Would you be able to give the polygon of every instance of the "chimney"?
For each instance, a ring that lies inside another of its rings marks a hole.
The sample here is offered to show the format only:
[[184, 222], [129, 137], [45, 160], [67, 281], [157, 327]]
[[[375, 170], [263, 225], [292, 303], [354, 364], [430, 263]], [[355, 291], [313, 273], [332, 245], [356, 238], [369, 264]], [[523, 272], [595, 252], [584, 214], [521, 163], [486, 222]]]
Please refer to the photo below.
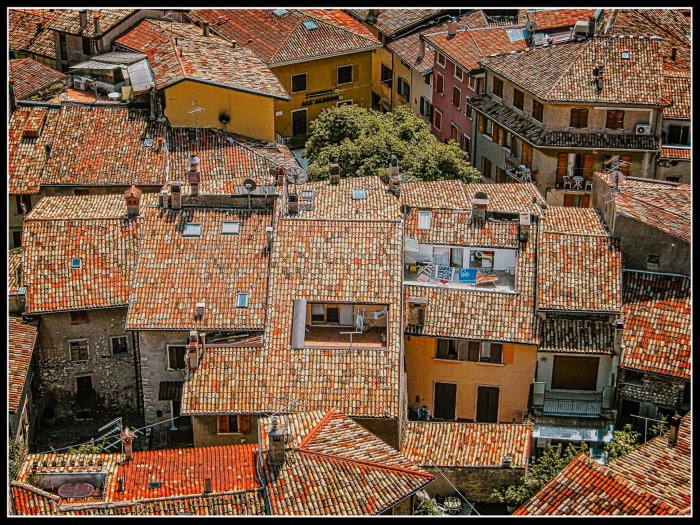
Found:
[[198, 196], [199, 192], [199, 185], [201, 180], [200, 165], [200, 158], [194, 154], [192, 154], [188, 157], [187, 161], [189, 165], [188, 180], [190, 187], [190, 195], [194, 197]]
[[512, 457], [508, 456], [503, 456], [502, 459], [502, 467], [507, 469], [510, 468], [511, 468], [512, 462]]
[[200, 318], [204, 317], [206, 304], [205, 302], [199, 302], [197, 303], [196, 304], [196, 316]]
[[236, 40], [231, 40], [232, 48], [236, 49], [235, 48], [237, 47], [237, 43]]
[[520, 212], [519, 216], [520, 232], [520, 242], [526, 242], [529, 240], [529, 236], [531, 224], [531, 218], [529, 213], [525, 212]]
[[472, 207], [471, 220], [486, 220], [486, 214], [488, 207], [489, 200], [487, 194], [483, 192], [479, 191], [475, 195], [472, 201]]
[[448, 29], [447, 38], [452, 38], [456, 35], [457, 31], [457, 22], [456, 18], [453, 17], [448, 24]]
[[287, 210], [290, 215], [294, 215], [298, 214], [299, 207], [298, 198], [298, 194], [294, 192], [289, 192], [287, 202]]
[[156, 87], [151, 87], [149, 101], [150, 116], [150, 120], [155, 120], [156, 118], [156, 106], [157, 94], [155, 88]]
[[423, 59], [425, 55], [426, 47], [425, 41], [421, 38], [419, 38], [419, 43], [418, 60], [422, 60]]
[[125, 460], [129, 461], [133, 459], [133, 444], [134, 434], [130, 431], [129, 427], [125, 427], [120, 436], [124, 448]]
[[677, 49], [676, 47], [672, 47], [671, 52], [671, 59], [672, 61], [676, 61], [677, 57]]
[[10, 110], [12, 111], [17, 107], [17, 103], [15, 94], [14, 81], [13, 79], [9, 79], [9, 96]]
[[268, 252], [271, 248], [271, 246], [273, 235], [273, 227], [269, 226], [267, 227], [266, 228], [267, 243], [267, 248]]
[[624, 317], [620, 317], [613, 322], [614, 332], [614, 353], [621, 356], [622, 349], [622, 345], [624, 322]]
[[372, 19], [376, 20], [379, 16], [381, 14], [381, 10], [379, 9], [369, 9], [368, 12], [367, 18], [368, 20]]
[[199, 357], [197, 341], [197, 331], [194, 330], [189, 332], [188, 352], [187, 352], [189, 364], [189, 368], [191, 371], [198, 369]]
[[203, 22], [203, 36], [205, 37], [209, 37], [210, 33], [210, 31], [209, 22]]
[[80, 28], [84, 28], [87, 24], [87, 10], [82, 8], [79, 12]]
[[593, 37], [595, 33], [596, 19], [596, 18], [595, 14], [591, 14], [589, 17], [588, 28], [588, 37]]
[[101, 15], [99, 12], [95, 12], [94, 17], [94, 30], [95, 36], [99, 35], [101, 33], [100, 22]]
[[283, 186], [284, 184], [284, 166], [280, 165], [277, 170], [277, 185], [279, 186]]
[[340, 180], [340, 169], [339, 164], [335, 163], [331, 163], [333, 164], [329, 164], [329, 183], [333, 185], [339, 184]]
[[171, 192], [171, 206], [173, 210], [180, 210], [182, 207], [182, 196], [181, 189], [182, 183], [174, 181], [170, 182]]
[[161, 196], [160, 202], [163, 209], [167, 209], [168, 207], [168, 193], [167, 186], [164, 186], [161, 190], [160, 196]]
[[163, 137], [158, 137], [157, 140], [156, 152], [158, 153], [163, 150], [165, 149], [165, 138]]
[[674, 415], [669, 422], [668, 441], [669, 445], [676, 445], [678, 438], [678, 434], [681, 417], [680, 415]]
[[38, 22], [37, 23], [37, 34], [42, 32], [43, 30], [43, 20]]
[[127, 209], [127, 217], [132, 218], [139, 216], [140, 203], [142, 195], [142, 191], [133, 185], [125, 191], [125, 197]]
[[399, 192], [400, 184], [400, 169], [398, 165], [398, 161], [396, 156], [392, 154], [389, 170], [389, 181], [390, 191], [396, 194]]
[[184, 57], [183, 50], [182, 48], [179, 48], [179, 54], [180, 58], [183, 58]]
[[285, 461], [285, 454], [286, 434], [283, 428], [278, 427], [278, 421], [277, 416], [272, 416], [271, 421], [271, 427], [268, 433], [268, 464], [272, 467], [279, 467], [283, 465]]

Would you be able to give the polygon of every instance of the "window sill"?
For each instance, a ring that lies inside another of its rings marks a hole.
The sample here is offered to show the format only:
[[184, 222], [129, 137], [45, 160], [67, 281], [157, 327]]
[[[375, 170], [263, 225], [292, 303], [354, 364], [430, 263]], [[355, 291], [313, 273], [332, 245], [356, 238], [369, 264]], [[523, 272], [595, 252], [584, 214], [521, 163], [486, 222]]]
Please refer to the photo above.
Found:
[[500, 367], [505, 365], [505, 363], [496, 363], [482, 362], [478, 361], [475, 363], [479, 365], [490, 366], [496, 366]]
[[128, 352], [118, 352], [120, 353], [115, 353], [110, 356], [112, 357], [128, 357], [132, 355]]
[[179, 369], [166, 368], [167, 371], [183, 371], [184, 373], [185, 369], [186, 368]]
[[346, 86], [354, 83], [354, 81], [348, 81], [350, 82], [338, 83], [335, 85], [339, 86]]
[[218, 435], [237, 436], [241, 436], [244, 435], [240, 432], [221, 432], [217, 431], [216, 434]]
[[447, 358], [439, 358], [435, 357], [431, 359], [434, 361], [445, 362], [455, 363], [459, 363], [463, 361], [457, 358], [453, 359]]
[[493, 138], [489, 135], [485, 134], [483, 134], [483, 137], [493, 142]]

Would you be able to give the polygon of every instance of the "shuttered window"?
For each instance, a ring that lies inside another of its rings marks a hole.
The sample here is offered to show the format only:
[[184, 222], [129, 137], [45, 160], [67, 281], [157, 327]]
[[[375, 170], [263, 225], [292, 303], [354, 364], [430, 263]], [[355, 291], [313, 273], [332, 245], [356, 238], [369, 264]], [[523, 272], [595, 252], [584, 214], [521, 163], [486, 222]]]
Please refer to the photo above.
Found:
[[532, 115], [534, 119], [540, 122], [543, 122], [543, 108], [544, 108], [543, 104], [542, 104], [535, 100], [533, 100], [533, 110]]
[[588, 109], [579, 109], [575, 108], [571, 109], [570, 120], [570, 127], [577, 128], [588, 128]]
[[518, 89], [514, 89], [513, 102], [513, 106], [522, 111], [523, 110], [524, 102], [524, 93]]
[[443, 75], [437, 73], [436, 91], [441, 94], [444, 94], [444, 79]]
[[83, 339], [79, 340], [69, 341], [70, 351], [70, 361], [84, 361], [89, 359], [89, 350], [88, 339]]
[[217, 416], [217, 429], [218, 433], [238, 433], [237, 422], [237, 416], [227, 416]]
[[618, 110], [607, 110], [606, 127], [608, 129], [615, 130], [619, 130], [624, 128], [624, 111]]
[[468, 348], [468, 361], [475, 361], [473, 362], [479, 361], [481, 343], [477, 341], [470, 341]]
[[533, 153], [532, 146], [525, 142], [523, 142], [522, 155], [521, 160], [522, 164], [531, 169], [532, 167], [532, 157]]
[[174, 370], [183, 370], [185, 367], [185, 362], [186, 346], [182, 345], [168, 345], [168, 365], [169, 369]]
[[502, 146], [503, 145], [504, 132], [503, 128], [497, 125], [494, 125], [494, 130], [493, 135], [494, 141], [498, 144]]
[[451, 127], [451, 140], [458, 141], [459, 131], [459, 127], [454, 124], [452, 124]]
[[453, 98], [452, 105], [456, 107], [458, 109], [460, 109], [461, 105], [461, 91], [458, 87], [454, 87], [453, 94]]
[[574, 390], [596, 390], [599, 365], [599, 357], [585, 357], [559, 356], [554, 356], [551, 386], [553, 390], [559, 389]]
[[591, 178], [593, 175], [595, 163], [595, 155], [591, 154], [587, 154], [584, 158], [583, 174], [584, 178]]
[[428, 230], [431, 228], [432, 212], [428, 211], [420, 211], [418, 217], [418, 230]]
[[485, 128], [485, 123], [486, 119], [483, 115], [479, 115], [479, 129], [478, 127], [479, 133], [484, 134]]
[[482, 160], [482, 174], [484, 177], [491, 178], [492, 166], [490, 159], [483, 157]]
[[503, 98], [503, 82], [500, 78], [496, 77], [494, 77], [493, 82], [493, 94], [498, 97]]
[[568, 165], [568, 153], [559, 153], [558, 157], [557, 172], [557, 185], [563, 185], [564, 180], [563, 177], [567, 175]]
[[442, 113], [440, 110], [436, 109], [434, 111], [434, 127], [439, 131], [441, 131], [442, 117]]

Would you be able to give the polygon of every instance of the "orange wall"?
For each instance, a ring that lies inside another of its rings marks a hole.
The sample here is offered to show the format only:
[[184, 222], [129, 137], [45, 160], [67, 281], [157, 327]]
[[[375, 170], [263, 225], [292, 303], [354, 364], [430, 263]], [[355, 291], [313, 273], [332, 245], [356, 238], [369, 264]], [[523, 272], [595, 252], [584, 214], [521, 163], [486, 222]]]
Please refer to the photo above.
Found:
[[421, 396], [418, 406], [428, 405], [434, 414], [434, 382], [457, 383], [456, 418], [474, 420], [476, 415], [477, 386], [499, 386], [501, 389], [499, 401], [499, 422], [512, 422], [515, 410], [526, 410], [530, 386], [534, 378], [536, 363], [536, 346], [504, 344], [502, 365], [465, 361], [435, 360], [437, 339], [424, 337], [406, 336], [405, 347], [408, 382], [408, 395], [409, 403], [416, 407], [416, 396]]

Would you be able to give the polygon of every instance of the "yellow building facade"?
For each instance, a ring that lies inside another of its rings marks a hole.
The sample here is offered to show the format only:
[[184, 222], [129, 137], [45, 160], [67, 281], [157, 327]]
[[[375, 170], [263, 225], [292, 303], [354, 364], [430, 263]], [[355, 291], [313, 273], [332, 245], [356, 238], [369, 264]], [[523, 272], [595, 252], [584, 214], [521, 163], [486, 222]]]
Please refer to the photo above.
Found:
[[365, 108], [371, 108], [372, 76], [372, 61], [373, 49], [364, 51], [273, 66], [269, 66], [291, 98], [290, 102], [274, 100], [275, 131], [284, 138], [311, 132], [310, 125], [320, 114], [323, 110], [345, 103], [352, 103]]
[[455, 416], [457, 420], [475, 421], [477, 417], [477, 405], [480, 388], [498, 388], [498, 423], [513, 423], [517, 411], [526, 412], [530, 388], [535, 376], [537, 349], [534, 345], [503, 344], [502, 364], [488, 363], [437, 358], [437, 339], [428, 337], [405, 336], [405, 346], [409, 402], [415, 407], [426, 405], [430, 408], [431, 414], [435, 415], [435, 401], [436, 383], [456, 385]]

